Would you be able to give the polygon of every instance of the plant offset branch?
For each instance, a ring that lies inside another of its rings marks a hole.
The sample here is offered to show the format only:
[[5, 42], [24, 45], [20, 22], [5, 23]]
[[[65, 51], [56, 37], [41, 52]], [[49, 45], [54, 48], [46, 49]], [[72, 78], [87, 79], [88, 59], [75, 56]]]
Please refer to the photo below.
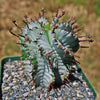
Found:
[[[79, 26], [80, 25], [75, 25], [76, 22], [75, 17], [72, 17], [66, 22], [59, 23], [59, 19], [63, 16], [65, 15], [65, 11], [62, 11], [62, 14], [58, 15], [59, 10], [57, 10], [55, 17], [54, 16], [52, 23], [48, 22], [46, 18], [44, 18], [44, 8], [43, 10], [42, 8], [41, 13], [39, 13], [39, 20], [36, 16], [35, 18], [36, 22], [32, 19], [31, 18], [31, 22], [29, 22], [26, 15], [24, 16], [25, 20], [26, 21], [22, 21], [27, 25], [23, 28], [19, 27], [16, 23], [16, 21], [12, 21], [15, 25], [17, 27], [21, 30], [21, 34], [17, 34], [17, 35], [12, 32], [10, 28], [9, 32], [10, 30], [10, 33], [19, 38], [19, 42], [16, 44], [19, 44], [22, 52], [22, 57], [26, 57], [27, 59], [31, 61], [31, 62], [34, 66], [33, 67], [32, 76], [34, 80], [35, 84], [36, 87], [40, 86], [44, 87], [48, 87], [48, 91], [49, 91], [53, 88], [58, 88], [62, 85], [66, 83], [68, 83], [72, 81], [70, 77], [73, 77], [73, 79], [77, 79], [70, 73], [72, 65], [74, 65], [78, 63], [79, 62], [75, 60], [75, 56], [79, 58], [79, 56], [75, 55], [79, 48], [87, 48], [87, 46], [80, 46], [79, 42], [84, 42], [88, 41], [89, 42], [93, 42], [93, 40], [89, 39], [92, 37], [88, 36], [79, 36], [77, 32], [80, 31]], [[79, 40], [79, 38], [81, 38], [84, 37], [88, 38], [88, 40]], [[69, 67], [70, 65], [70, 69]]]

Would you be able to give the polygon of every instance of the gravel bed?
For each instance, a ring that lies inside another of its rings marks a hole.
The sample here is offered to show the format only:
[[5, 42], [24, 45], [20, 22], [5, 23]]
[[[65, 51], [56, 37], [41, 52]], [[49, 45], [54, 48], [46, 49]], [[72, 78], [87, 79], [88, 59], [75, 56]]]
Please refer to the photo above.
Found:
[[[79, 81], [75, 81], [69, 84], [63, 85], [62, 84], [61, 89], [53, 91], [55, 90], [52, 89], [49, 93], [49, 97], [47, 94], [47, 88], [40, 88], [42, 87], [35, 88], [34, 84], [31, 80], [31, 83], [29, 83], [31, 77], [31, 73], [30, 73], [32, 69], [32, 66], [29, 61], [11, 61], [9, 60], [4, 66], [3, 80], [2, 87], [2, 100], [94, 100], [95, 97], [94, 96], [93, 91], [89, 88], [84, 80], [83, 80], [81, 74], [76, 71], [74, 74], [74, 76], [79, 78], [82, 82], [83, 81], [82, 83]], [[28, 77], [28, 78], [26, 77], [27, 75]]]

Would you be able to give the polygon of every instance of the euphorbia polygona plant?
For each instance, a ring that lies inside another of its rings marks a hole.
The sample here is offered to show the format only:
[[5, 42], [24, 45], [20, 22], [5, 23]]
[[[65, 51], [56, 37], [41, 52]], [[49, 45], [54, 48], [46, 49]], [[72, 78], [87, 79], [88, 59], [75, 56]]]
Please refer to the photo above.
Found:
[[[83, 48], [89, 48], [85, 46], [80, 46], [79, 42], [87, 41], [91, 42], [94, 40], [88, 39], [90, 38], [89, 34], [88, 36], [80, 36], [78, 35], [78, 31], [80, 31], [79, 25], [76, 24], [76, 21], [74, 17], [72, 17], [66, 22], [59, 23], [59, 19], [65, 14], [65, 11], [62, 11], [62, 14], [58, 15], [58, 9], [56, 13], [56, 14], [51, 23], [47, 21], [47, 20], [44, 16], [44, 9], [41, 10], [41, 15], [39, 12], [39, 18], [36, 18], [35, 16], [35, 20], [34, 22], [31, 18], [31, 22], [28, 21], [28, 17], [24, 15], [25, 21], [22, 21], [27, 25], [23, 28], [22, 28], [17, 25], [15, 20], [12, 22], [21, 30], [21, 34], [17, 34], [17, 35], [12, 32], [11, 29], [9, 30], [11, 34], [12, 34], [19, 38], [19, 42], [16, 44], [19, 44], [22, 52], [22, 56], [27, 58], [33, 64], [32, 77], [32, 82], [33, 80], [36, 87], [40, 86], [43, 87], [48, 87], [48, 91], [49, 91], [53, 88], [60, 88], [61, 86], [61, 85], [70, 83], [71, 79], [70, 77], [74, 77], [72, 78], [77, 79], [71, 74], [72, 68], [73, 70], [72, 66], [80, 62], [75, 60], [75, 57], [80, 57], [76, 55], [73, 53], [77, 52], [80, 47]], [[83, 37], [86, 37], [87, 39], [84, 40], [80, 39], [82, 40], [79, 39]]]

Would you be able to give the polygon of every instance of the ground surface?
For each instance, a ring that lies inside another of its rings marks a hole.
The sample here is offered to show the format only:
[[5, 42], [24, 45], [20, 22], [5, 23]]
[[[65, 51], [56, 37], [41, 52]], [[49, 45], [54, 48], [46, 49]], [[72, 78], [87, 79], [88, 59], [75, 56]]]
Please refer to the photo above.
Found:
[[[100, 1], [98, 0], [81, 0], [83, 1], [78, 0], [74, 1], [76, 0], [48, 0], [27, 0], [29, 1], [23, 0], [0, 0], [0, 59], [7, 56], [16, 56], [21, 55], [21, 53], [18, 46], [15, 44], [18, 40], [18, 39], [10, 34], [8, 30], [10, 28], [8, 27], [13, 27], [13, 31], [16, 33], [20, 33], [20, 30], [19, 30], [13, 25], [11, 21], [15, 19], [16, 19], [18, 24], [23, 27], [24, 25], [22, 22], [23, 16], [26, 14], [31, 18], [35, 19], [34, 18], [35, 14], [37, 16], [41, 8], [45, 8], [46, 9], [46, 13], [45, 15], [50, 21], [53, 15], [54, 16], [56, 9], [59, 8], [66, 11], [66, 16], [64, 19], [66, 22], [69, 17], [70, 16], [74, 16], [79, 19], [78, 22], [80, 25], [81, 23], [83, 27], [81, 32], [79, 33], [83, 35], [90, 34], [93, 36], [94, 42], [95, 43], [91, 44], [89, 49], [80, 49], [78, 53], [78, 56], [79, 54], [81, 58], [79, 60], [81, 64], [80, 65], [93, 86], [96, 90], [98, 95], [96, 100], [100, 100], [100, 72], [99, 74], [100, 66], [100, 60], [99, 62], [100, 55], [99, 48], [100, 50], [100, 45], [99, 41], [100, 41], [99, 35], [100, 37], [99, 31], [100, 33]], [[86, 43], [85, 45], [89, 45], [89, 44]]]

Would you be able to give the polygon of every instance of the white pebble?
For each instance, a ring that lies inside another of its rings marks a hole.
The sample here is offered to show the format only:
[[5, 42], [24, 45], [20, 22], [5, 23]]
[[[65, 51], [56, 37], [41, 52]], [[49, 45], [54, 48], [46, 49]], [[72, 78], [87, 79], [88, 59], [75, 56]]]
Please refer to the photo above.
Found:
[[18, 72], [23, 73], [23, 71], [20, 71]]
[[18, 70], [22, 70], [22, 68], [18, 68]]
[[4, 74], [4, 78], [8, 77], [9, 75], [8, 74]]
[[15, 84], [18, 82], [14, 80], [12, 83]]
[[23, 94], [24, 97], [28, 96], [29, 92], [27, 92]]
[[12, 78], [10, 75], [8, 78], [9, 82]]
[[24, 81], [23, 84], [26, 85], [28, 84], [27, 81]]
[[14, 84], [13, 83], [9, 83], [9, 86], [13, 86]]
[[10, 73], [14, 76], [15, 74], [15, 72]]
[[79, 84], [75, 81], [73, 82], [73, 86], [78, 87]]
[[4, 90], [6, 91], [10, 89], [10, 87], [5, 87]]
[[16, 89], [18, 88], [18, 86], [14, 86], [11, 88]]

